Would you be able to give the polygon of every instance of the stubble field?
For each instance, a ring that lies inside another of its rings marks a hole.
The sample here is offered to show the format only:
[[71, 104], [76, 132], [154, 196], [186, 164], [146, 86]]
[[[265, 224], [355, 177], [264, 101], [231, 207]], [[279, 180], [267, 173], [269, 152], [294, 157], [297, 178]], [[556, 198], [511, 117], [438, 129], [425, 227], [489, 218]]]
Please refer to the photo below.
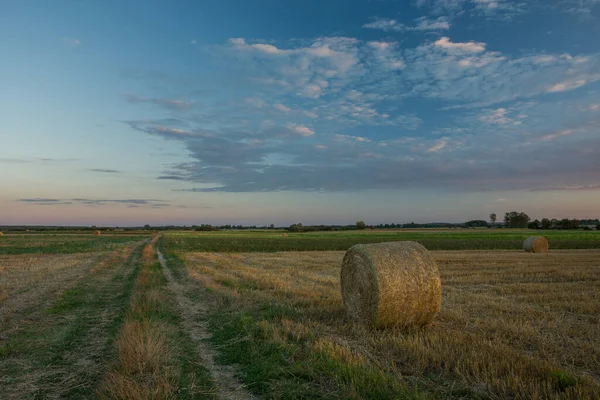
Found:
[[[86, 251], [62, 241], [53, 254], [50, 238], [36, 237], [36, 245], [13, 238], [10, 246], [0, 242], [0, 398], [309, 398], [346, 399], [451, 398], [462, 399], [547, 398], [600, 399], [600, 250], [594, 249], [596, 237], [583, 232], [564, 239], [589, 244], [585, 250], [554, 250], [545, 254], [529, 254], [515, 250], [474, 250], [432, 251], [439, 267], [443, 287], [442, 310], [430, 328], [378, 330], [354, 324], [345, 317], [338, 278], [343, 251], [278, 251], [263, 241], [287, 241], [286, 246], [305, 246], [303, 241], [318, 240], [298, 234], [286, 238], [264, 234], [218, 234], [169, 233], [152, 239], [140, 236], [127, 241], [82, 237]], [[341, 241], [381, 241], [392, 234], [404, 241], [410, 233], [393, 233], [375, 236], [330, 233], [320, 246], [338, 246]], [[478, 243], [487, 238], [457, 236], [458, 248], [471, 239]], [[216, 240], [229, 251], [206, 251]], [[434, 232], [429, 240], [458, 233]], [[240, 243], [251, 251], [239, 252]]]

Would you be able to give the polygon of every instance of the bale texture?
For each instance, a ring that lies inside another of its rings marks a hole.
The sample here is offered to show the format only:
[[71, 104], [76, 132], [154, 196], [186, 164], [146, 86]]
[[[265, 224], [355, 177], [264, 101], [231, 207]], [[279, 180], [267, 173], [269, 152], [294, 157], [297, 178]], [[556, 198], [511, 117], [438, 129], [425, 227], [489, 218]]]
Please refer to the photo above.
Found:
[[524, 240], [523, 245], [523, 249], [527, 252], [540, 253], [549, 251], [549, 244], [545, 237], [538, 236], [531, 236]]
[[96, 236], [99, 236], [101, 234], [100, 231], [97, 230], [92, 233]]
[[4, 233], [0, 232], [0, 236], [3, 236], [3, 234]]
[[424, 247], [416, 242], [405, 241], [370, 244], [359, 244], [351, 247], [344, 256], [341, 273], [341, 287], [344, 306], [348, 315], [358, 322], [381, 328], [397, 326], [425, 326], [431, 324], [441, 307], [441, 279], [435, 261]]

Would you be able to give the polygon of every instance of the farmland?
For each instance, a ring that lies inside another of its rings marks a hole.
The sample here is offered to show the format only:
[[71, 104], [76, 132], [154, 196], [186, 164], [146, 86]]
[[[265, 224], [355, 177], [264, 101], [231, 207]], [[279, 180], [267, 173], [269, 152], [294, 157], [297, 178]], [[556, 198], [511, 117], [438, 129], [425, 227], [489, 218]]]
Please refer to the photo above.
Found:
[[[597, 232], [544, 232], [550, 243], [550, 253], [529, 254], [516, 250], [531, 231], [503, 230], [462, 230], [458, 231], [422, 231], [291, 233], [286, 238], [278, 231], [244, 232], [168, 232], [159, 236], [29, 235], [6, 235], [0, 238], [0, 397], [4, 399], [73, 397], [80, 398], [260, 398], [395, 399], [600, 398], [600, 236]], [[431, 328], [378, 330], [351, 323], [344, 314], [339, 284], [340, 263], [346, 249], [353, 244], [412, 239], [429, 247], [438, 264], [442, 280], [442, 309]]]
[[263, 231], [203, 232], [195, 235], [185, 232], [168, 234], [165, 239], [165, 245], [188, 251], [233, 252], [303, 251], [344, 251], [354, 244], [409, 240], [418, 242], [430, 250], [517, 250], [521, 248], [524, 239], [531, 235], [542, 234], [550, 240], [552, 249], [600, 249], [600, 231], [544, 231], [540, 232], [514, 229], [480, 230], [458, 229], [456, 230], [442, 230], [354, 231], [289, 233], [287, 237], [280, 231]]

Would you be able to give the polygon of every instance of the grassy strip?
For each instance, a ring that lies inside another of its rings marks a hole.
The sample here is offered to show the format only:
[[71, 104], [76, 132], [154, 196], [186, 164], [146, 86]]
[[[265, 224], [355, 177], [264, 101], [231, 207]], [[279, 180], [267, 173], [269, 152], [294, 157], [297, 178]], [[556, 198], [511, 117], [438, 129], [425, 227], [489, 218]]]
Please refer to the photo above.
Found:
[[[365, 363], [351, 362], [345, 357], [339, 357], [329, 349], [316, 345], [316, 338], [308, 332], [304, 335], [282, 338], [277, 327], [283, 319], [295, 317], [296, 311], [292, 308], [275, 303], [247, 304], [240, 310], [240, 303], [229, 297], [206, 291], [204, 299], [198, 298], [193, 300], [206, 302], [206, 296], [212, 296], [218, 306], [208, 319], [212, 333], [211, 341], [221, 352], [216, 361], [228, 365], [238, 365], [242, 381], [251, 392], [262, 397], [276, 399], [308, 399], [312, 398], [345, 399], [422, 399], [431, 397], [416, 388], [408, 387], [381, 370]], [[167, 249], [164, 253], [173, 274], [179, 280], [188, 279], [184, 264], [175, 253]]]
[[210, 375], [195, 356], [195, 350], [192, 340], [182, 328], [181, 321], [161, 267], [157, 259], [154, 241], [144, 249], [143, 263], [137, 279], [127, 315], [115, 342], [115, 355], [116, 361], [104, 378], [98, 389], [98, 395], [103, 398], [154, 399], [177, 398], [213, 398], [214, 388]]
[[[386, 241], [398, 241], [411, 240], [416, 241], [430, 250], [518, 250], [522, 248], [523, 241], [527, 236], [537, 234], [533, 232], [528, 234], [515, 235], [491, 234], [485, 236], [476, 234], [455, 236], [450, 233], [433, 236], [437, 234], [406, 234], [402, 233], [385, 235], [367, 234], [363, 235], [343, 236], [335, 234], [317, 236], [299, 235], [284, 237], [269, 237], [259, 236], [253, 237], [249, 235], [245, 237], [235, 236], [228, 237], [223, 235], [183, 236], [166, 236], [164, 246], [178, 249], [182, 251], [215, 252], [264, 252], [287, 251], [344, 251], [353, 245], [361, 243], [374, 243]], [[581, 233], [576, 236], [547, 236], [550, 243], [551, 249], [595, 249], [600, 248], [600, 234], [592, 233]]]
[[[105, 273], [114, 273], [113, 277], [103, 283], [98, 282], [99, 277], [92, 274], [75, 287], [64, 291], [62, 296], [43, 312], [44, 315], [38, 323], [27, 326], [11, 336], [8, 340], [0, 345], [0, 375], [4, 377], [2, 383], [8, 385], [17, 384], [28, 375], [38, 377], [35, 387], [39, 388], [31, 397], [45, 396], [50, 392], [60, 392], [60, 397], [91, 397], [101, 373], [100, 361], [110, 348], [110, 344], [122, 320], [137, 272], [137, 267], [142, 247], [140, 244], [131, 254], [125, 263], [119, 265], [115, 272], [112, 268]], [[73, 363], [91, 363], [93, 367], [81, 368]]]
[[7, 235], [2, 237], [0, 241], [0, 255], [35, 254], [60, 254], [83, 253], [112, 250], [118, 247], [145, 239], [148, 236], [93, 236], [90, 234], [83, 234], [81, 235], [33, 235], [29, 236], [21, 235]]
[[289, 337], [282, 340], [276, 326], [280, 324], [282, 318], [293, 314], [294, 310], [275, 305], [265, 304], [261, 308], [239, 312], [220, 310], [211, 315], [210, 321], [213, 332], [211, 342], [221, 349], [221, 356], [218, 361], [225, 364], [238, 364], [245, 383], [255, 394], [274, 399], [304, 399], [308, 398], [349, 399], [419, 399], [431, 398], [416, 387], [410, 389], [381, 370], [364, 363], [350, 362], [343, 357], [338, 357], [331, 350], [314, 348], [314, 337]]

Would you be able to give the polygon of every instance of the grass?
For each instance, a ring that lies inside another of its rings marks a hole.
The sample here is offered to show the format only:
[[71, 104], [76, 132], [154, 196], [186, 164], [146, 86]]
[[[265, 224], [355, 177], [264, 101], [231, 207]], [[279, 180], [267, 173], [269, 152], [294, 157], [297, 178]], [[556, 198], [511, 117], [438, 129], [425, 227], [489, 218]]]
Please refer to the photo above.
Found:
[[101, 375], [106, 356], [122, 318], [138, 268], [137, 267], [142, 248], [138, 245], [120, 252], [118, 257], [112, 258], [113, 254], [108, 254], [106, 258], [97, 260], [95, 267], [88, 270], [87, 275], [72, 287], [65, 290], [46, 306], [44, 302], [52, 299], [42, 299], [26, 308], [21, 319], [11, 326], [8, 338], [0, 343], [0, 392], [3, 398], [41, 398], [53, 394], [58, 397], [79, 398], [90, 397]]
[[539, 255], [516, 252], [434, 252], [442, 274], [443, 290], [442, 310], [432, 328], [421, 330], [373, 330], [350, 323], [345, 317], [339, 287], [339, 268], [343, 252], [247, 253], [178, 253], [190, 277], [208, 289], [216, 305], [210, 319], [213, 332], [212, 342], [221, 350], [221, 363], [239, 365], [243, 381], [257, 394], [269, 398], [562, 398], [592, 399], [600, 397], [600, 348], [594, 344], [600, 343], [600, 271], [598, 267], [600, 251], [560, 251]]
[[155, 399], [184, 398], [212, 398], [211, 393], [215, 390], [208, 371], [197, 361], [190, 338], [182, 328], [180, 317], [167, 286], [167, 282], [157, 258], [155, 249], [157, 237], [151, 243], [146, 245], [142, 253], [142, 265], [140, 273], [137, 278], [128, 313], [115, 341], [115, 361], [105, 376], [98, 390], [99, 398]]
[[138, 242], [150, 236], [146, 235], [108, 235], [94, 236], [90, 233], [82, 233], [80, 234], [8, 234], [0, 237], [0, 255], [35, 254], [59, 254], [86, 253], [113, 250], [127, 244]]
[[591, 249], [600, 248], [600, 232], [592, 231], [543, 231], [500, 229], [486, 230], [433, 230], [429, 232], [393, 231], [353, 231], [329, 232], [289, 233], [287, 237], [282, 236], [284, 232], [274, 231], [238, 232], [203, 232], [196, 235], [189, 232], [170, 232], [165, 235], [165, 245], [183, 251], [230, 252], [319, 251], [346, 250], [354, 244], [409, 240], [418, 242], [430, 250], [450, 250], [521, 249], [524, 238], [534, 235], [543, 235], [549, 240], [551, 249]]

